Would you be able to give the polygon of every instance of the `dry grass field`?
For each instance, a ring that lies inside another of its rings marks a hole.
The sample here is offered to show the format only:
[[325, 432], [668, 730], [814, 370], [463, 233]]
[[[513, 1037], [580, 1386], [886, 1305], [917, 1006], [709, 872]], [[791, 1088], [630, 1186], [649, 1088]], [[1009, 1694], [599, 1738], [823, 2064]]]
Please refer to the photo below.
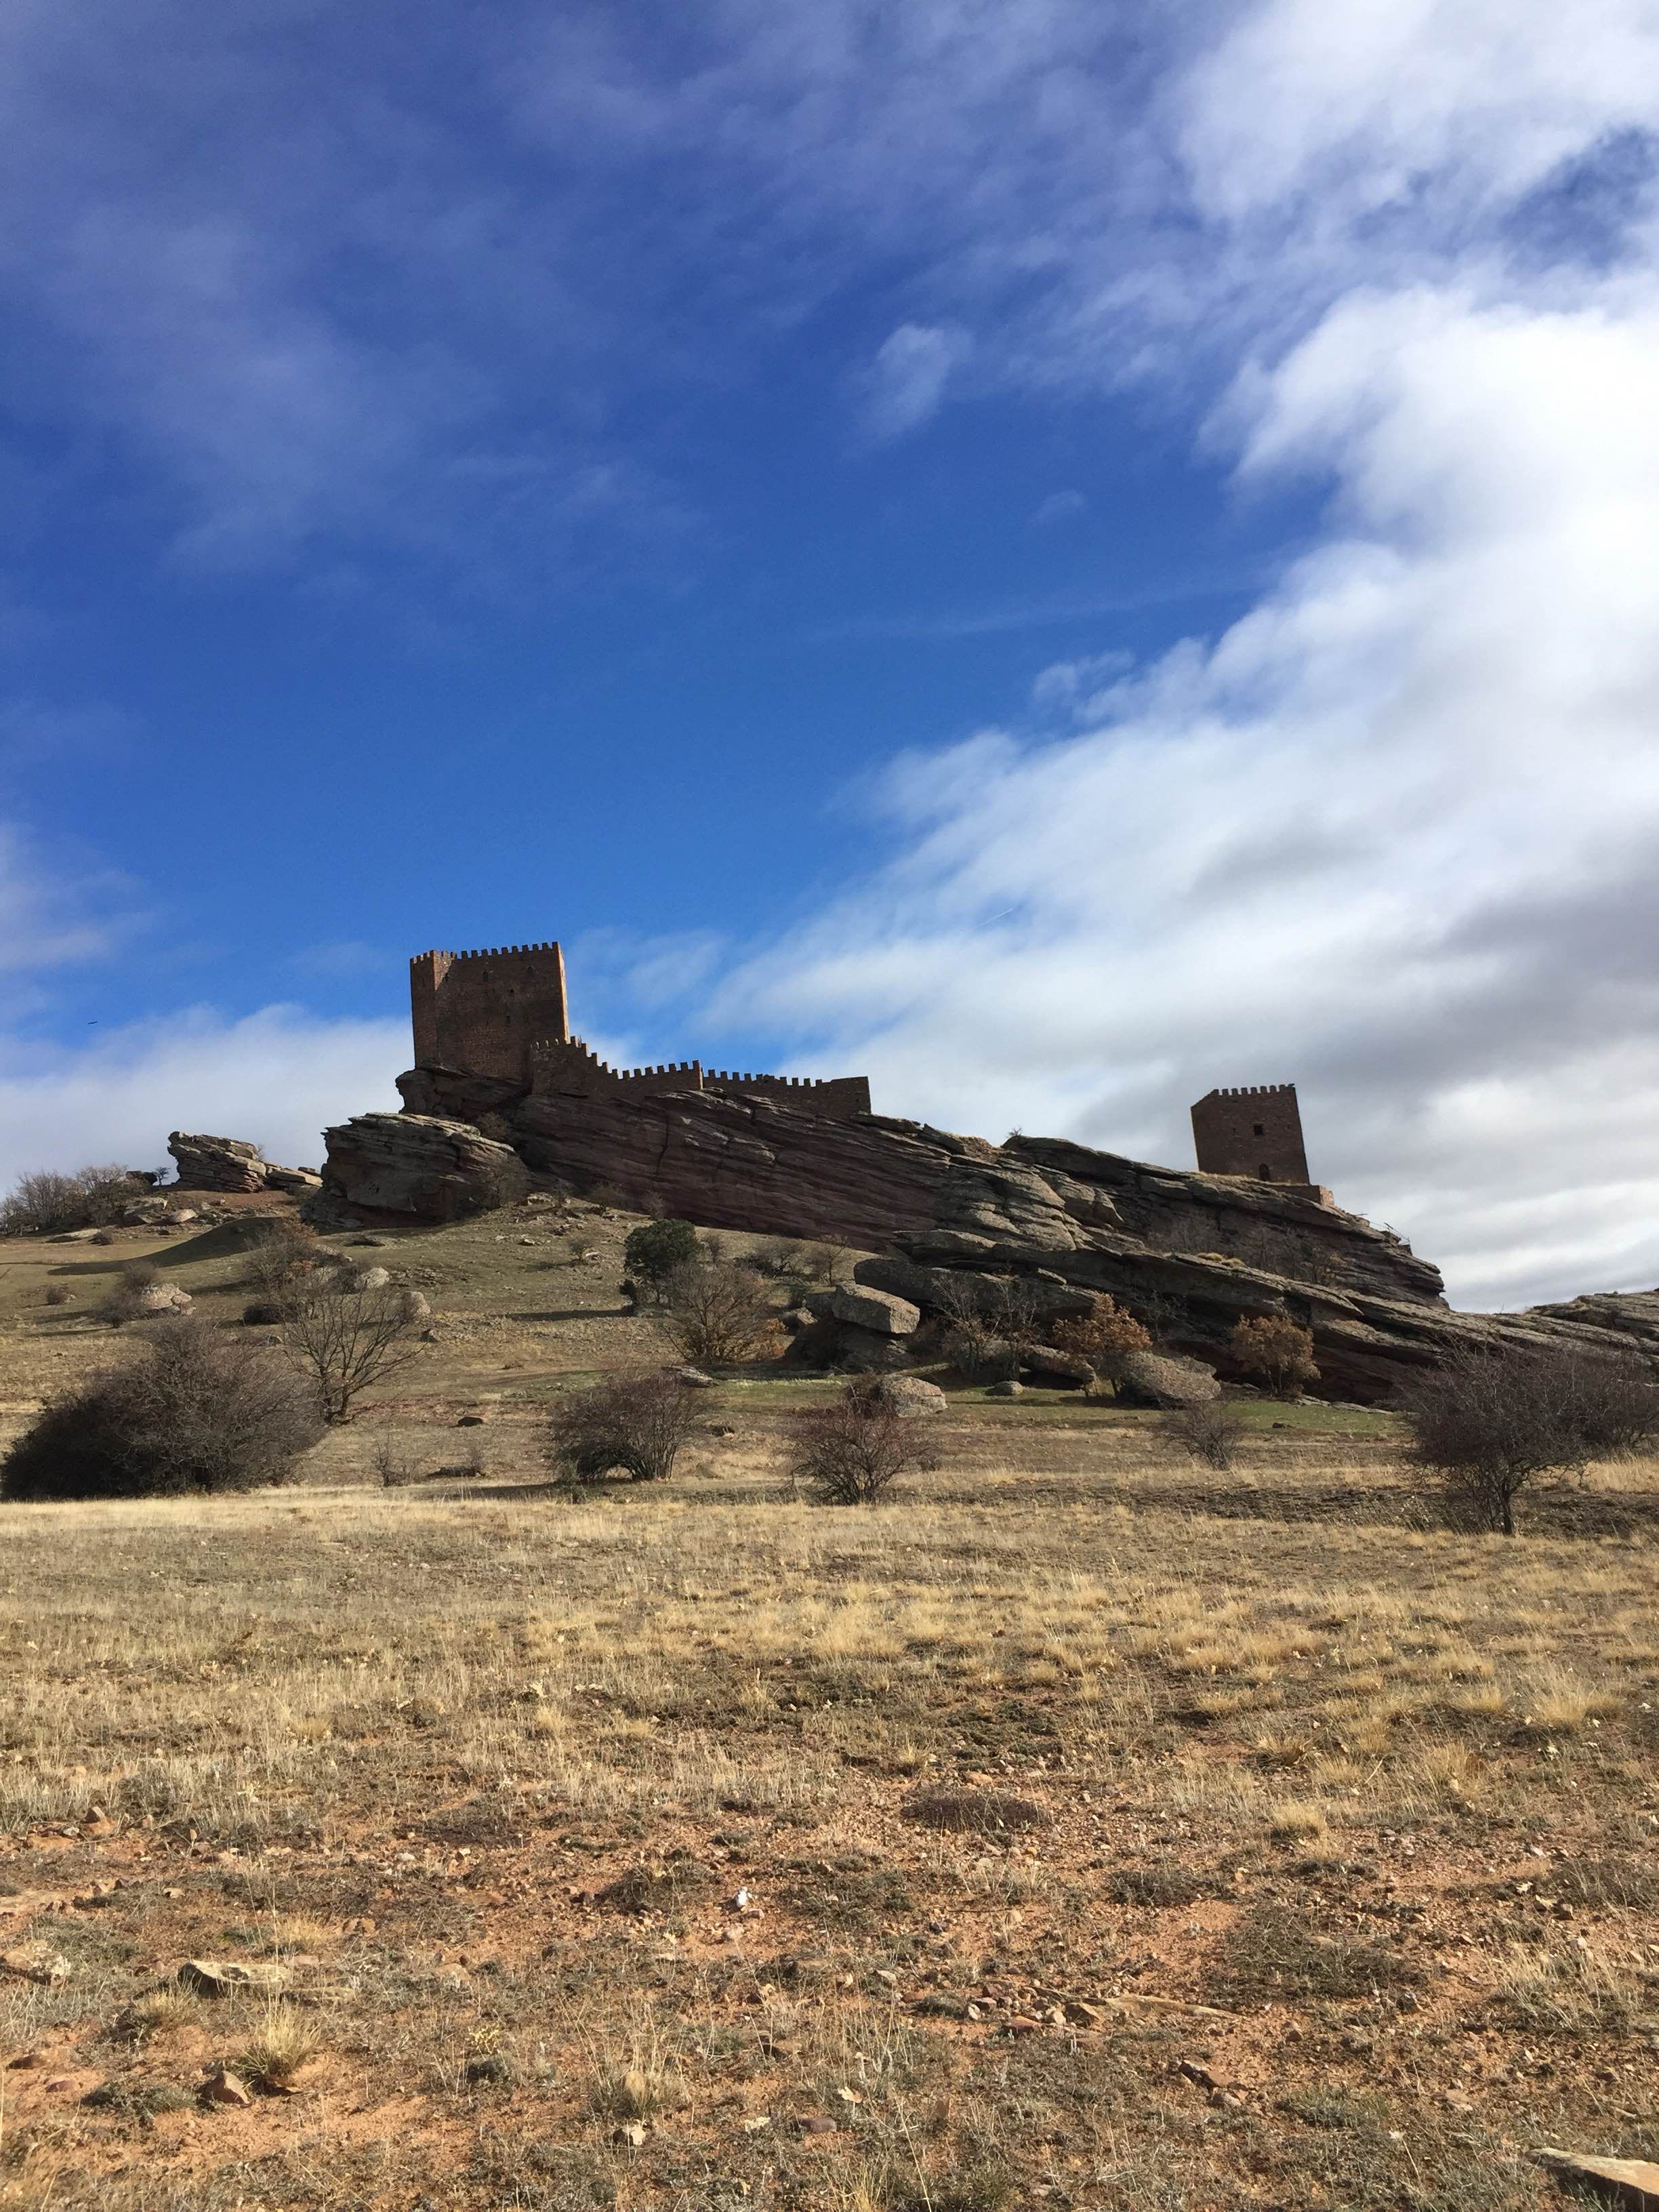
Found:
[[[289, 1490], [235, 1500], [0, 1510], [0, 2207], [160, 2212], [334, 2207], [993, 2212], [993, 2208], [1392, 2207], [1494, 2212], [1559, 2201], [1527, 2153], [1542, 2144], [1659, 2157], [1659, 1620], [1653, 1598], [1659, 1467], [1609, 1466], [1528, 1503], [1519, 1540], [1447, 1534], [1420, 1511], [1385, 1415], [1257, 1404], [1237, 1473], [1194, 1470], [1144, 1417], [1058, 1395], [953, 1397], [939, 1469], [873, 1509], [817, 1509], [789, 1495], [781, 1450], [793, 1413], [830, 1387], [766, 1374], [702, 1394], [704, 1429], [671, 1486], [569, 1503], [542, 1480], [538, 1425], [561, 1384], [662, 1352], [652, 1322], [618, 1311], [620, 1221], [590, 1215], [562, 1235], [518, 1217], [390, 1240], [437, 1310], [437, 1340]], [[146, 1252], [228, 1321], [243, 1297], [234, 1235], [0, 1247], [0, 1415], [9, 1426], [112, 1347], [84, 1316], [112, 1266]], [[433, 1480], [386, 1491], [369, 1472], [383, 1442]]]

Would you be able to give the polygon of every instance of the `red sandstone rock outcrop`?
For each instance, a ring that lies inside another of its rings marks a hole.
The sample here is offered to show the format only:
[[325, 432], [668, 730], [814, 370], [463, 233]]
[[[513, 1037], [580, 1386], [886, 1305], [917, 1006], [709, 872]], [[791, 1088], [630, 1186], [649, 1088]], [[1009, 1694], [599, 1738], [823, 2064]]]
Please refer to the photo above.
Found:
[[168, 1139], [168, 1149], [177, 1165], [179, 1188], [247, 1194], [270, 1189], [300, 1195], [318, 1190], [321, 1177], [314, 1170], [284, 1167], [264, 1160], [255, 1144], [220, 1136], [173, 1132]]
[[488, 1202], [514, 1160], [580, 1192], [605, 1187], [625, 1203], [717, 1227], [840, 1241], [881, 1255], [858, 1266], [860, 1282], [934, 1314], [978, 1281], [991, 1300], [1011, 1273], [1030, 1283], [1046, 1310], [1063, 1314], [1102, 1291], [1154, 1319], [1162, 1341], [1224, 1368], [1226, 1336], [1241, 1316], [1282, 1310], [1313, 1331], [1323, 1395], [1375, 1401], [1452, 1347], [1505, 1339], [1628, 1346], [1659, 1355], [1659, 1293], [1590, 1298], [1514, 1316], [1457, 1315], [1444, 1304], [1438, 1272], [1387, 1230], [1279, 1186], [1165, 1170], [1058, 1139], [1014, 1138], [1003, 1146], [884, 1116], [833, 1123], [772, 1101], [687, 1093], [627, 1101], [528, 1097], [515, 1085], [425, 1066], [400, 1079], [404, 1114], [362, 1115], [328, 1134], [327, 1192], [352, 1206], [445, 1218]]
[[469, 1122], [404, 1113], [368, 1113], [324, 1132], [328, 1152], [321, 1182], [325, 1208], [383, 1212], [436, 1220], [455, 1219], [511, 1201], [528, 1189], [529, 1178], [511, 1146], [488, 1139]]

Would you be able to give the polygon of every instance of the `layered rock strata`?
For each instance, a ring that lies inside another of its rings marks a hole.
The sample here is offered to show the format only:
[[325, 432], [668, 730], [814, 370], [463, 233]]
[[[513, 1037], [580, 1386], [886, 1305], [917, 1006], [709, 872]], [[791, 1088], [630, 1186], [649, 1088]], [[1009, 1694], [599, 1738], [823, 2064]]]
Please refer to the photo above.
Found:
[[299, 1194], [317, 1191], [322, 1180], [315, 1170], [286, 1167], [263, 1159], [255, 1144], [218, 1135], [173, 1132], [168, 1139], [168, 1150], [176, 1164], [178, 1185], [180, 1188], [249, 1194], [268, 1190]]
[[965, 1296], [994, 1312], [1009, 1277], [1020, 1278], [1044, 1315], [1076, 1311], [1104, 1292], [1151, 1320], [1161, 1342], [1226, 1369], [1226, 1338], [1240, 1317], [1282, 1311], [1312, 1331], [1324, 1395], [1375, 1401], [1453, 1349], [1503, 1341], [1569, 1343], [1659, 1354], [1659, 1293], [1588, 1298], [1519, 1315], [1456, 1315], [1444, 1304], [1439, 1273], [1389, 1231], [1279, 1185], [1161, 1169], [1059, 1139], [1015, 1137], [1001, 1147], [919, 1123], [871, 1115], [833, 1123], [775, 1101], [686, 1093], [622, 1100], [528, 1096], [514, 1084], [423, 1066], [400, 1079], [404, 1114], [363, 1115], [328, 1133], [327, 1192], [352, 1207], [441, 1218], [501, 1200], [519, 1168], [581, 1193], [604, 1189], [623, 1204], [720, 1228], [837, 1241], [876, 1255], [857, 1267], [859, 1284], [932, 1316], [959, 1314]]

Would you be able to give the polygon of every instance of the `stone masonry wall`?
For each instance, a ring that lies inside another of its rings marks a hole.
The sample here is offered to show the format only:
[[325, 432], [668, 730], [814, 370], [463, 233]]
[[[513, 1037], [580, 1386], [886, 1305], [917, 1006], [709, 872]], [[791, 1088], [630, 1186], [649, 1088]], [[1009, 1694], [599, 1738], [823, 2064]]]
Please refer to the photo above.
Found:
[[410, 961], [410, 990], [416, 1060], [528, 1084], [530, 1048], [538, 1042], [568, 1038], [568, 1018], [564, 965], [560, 945], [553, 942], [464, 952], [429, 951]]
[[1243, 1177], [1308, 1187], [1310, 1182], [1294, 1084], [1212, 1090], [1191, 1108], [1198, 1170], [1202, 1174]]

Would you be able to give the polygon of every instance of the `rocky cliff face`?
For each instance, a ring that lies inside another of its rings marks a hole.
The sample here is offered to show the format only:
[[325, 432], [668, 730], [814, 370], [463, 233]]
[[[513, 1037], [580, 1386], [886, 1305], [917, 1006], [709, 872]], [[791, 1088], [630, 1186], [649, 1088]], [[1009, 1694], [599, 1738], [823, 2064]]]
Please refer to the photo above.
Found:
[[441, 1218], [500, 1200], [519, 1165], [581, 1192], [606, 1189], [624, 1204], [720, 1227], [846, 1243], [878, 1255], [857, 1270], [865, 1285], [936, 1311], [977, 1279], [988, 1295], [1012, 1273], [1031, 1280], [1057, 1312], [1103, 1291], [1152, 1320], [1164, 1341], [1224, 1366], [1227, 1333], [1241, 1316], [1281, 1310], [1312, 1330], [1326, 1394], [1374, 1401], [1452, 1348], [1507, 1340], [1632, 1347], [1659, 1356], [1659, 1294], [1588, 1298], [1513, 1316], [1455, 1315], [1444, 1304], [1438, 1272], [1389, 1231], [1282, 1187], [1160, 1169], [1058, 1139], [1018, 1137], [1002, 1146], [878, 1115], [836, 1124], [775, 1101], [688, 1093], [625, 1101], [526, 1096], [518, 1085], [424, 1066], [399, 1079], [405, 1113], [364, 1115], [328, 1133], [327, 1192], [349, 1206]]

